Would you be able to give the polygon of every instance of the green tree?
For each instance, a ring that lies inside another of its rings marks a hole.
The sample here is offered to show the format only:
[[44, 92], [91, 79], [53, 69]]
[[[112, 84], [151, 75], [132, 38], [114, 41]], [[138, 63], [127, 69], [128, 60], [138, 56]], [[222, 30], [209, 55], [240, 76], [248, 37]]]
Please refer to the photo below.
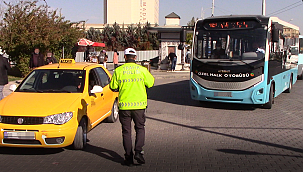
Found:
[[[192, 44], [193, 33], [187, 33], [186, 38], [186, 44], [190, 45], [191, 48]], [[196, 20], [193, 16], [192, 18], [187, 24], [187, 26], [191, 26], [194, 27], [195, 23], [198, 19], [197, 17]]]
[[187, 26], [194, 26], [196, 21], [197, 19], [198, 21], [198, 17], [196, 20], [193, 16], [192, 18], [187, 24]]
[[102, 32], [101, 34], [100, 30], [96, 29], [92, 27], [87, 31], [86, 32], [86, 38], [92, 41], [96, 42], [100, 42], [102, 37]]
[[8, 52], [10, 59], [16, 63], [16, 67], [20, 70], [22, 75], [26, 75], [29, 71], [28, 67], [30, 56], [34, 48], [35, 47], [39, 47], [41, 52], [44, 53], [48, 50], [53, 51], [57, 58], [62, 56], [62, 49], [64, 46], [65, 52], [65, 57], [71, 57], [70, 51], [79, 38], [83, 36], [83, 31], [76, 27], [74, 27], [76, 24], [64, 19], [57, 10], [50, 10], [50, 7], [46, 4], [38, 5], [40, 1], [36, 0], [33, 1], [29, 0], [27, 1], [19, 1], [15, 3], [8, 3], [4, 1], [6, 7], [3, 13], [3, 19], [0, 24], [0, 42], [4, 49]]
[[148, 27], [150, 27], [150, 23], [146, 23], [146, 25], [142, 26], [141, 24], [133, 25], [127, 25], [129, 26], [125, 27], [124, 23], [121, 28], [117, 23], [112, 24], [114, 25], [106, 25], [102, 31], [101, 34], [99, 30], [91, 28], [87, 31], [86, 32], [86, 38], [95, 41], [97, 40], [106, 44], [106, 49], [111, 51], [115, 49], [119, 50], [119, 51], [123, 50], [128, 47], [133, 47], [137, 49], [138, 50], [149, 50], [158, 49], [159, 47], [159, 41], [156, 33], [149, 33], [148, 31]]
[[136, 27], [135, 27], [132, 25], [130, 25], [126, 30], [126, 46], [128, 47], [132, 47], [136, 49], [137, 49], [137, 45], [138, 39], [137, 39], [138, 37], [136, 31]]

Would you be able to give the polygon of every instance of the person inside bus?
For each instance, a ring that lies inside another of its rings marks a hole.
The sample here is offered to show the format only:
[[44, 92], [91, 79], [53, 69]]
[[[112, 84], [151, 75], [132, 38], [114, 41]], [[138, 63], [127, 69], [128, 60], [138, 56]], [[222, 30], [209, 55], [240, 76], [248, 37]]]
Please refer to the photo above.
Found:
[[222, 43], [219, 41], [217, 41], [216, 44], [216, 49], [214, 49], [212, 53], [212, 57], [213, 59], [222, 58], [223, 57], [224, 58], [225, 53], [225, 49], [222, 48]]

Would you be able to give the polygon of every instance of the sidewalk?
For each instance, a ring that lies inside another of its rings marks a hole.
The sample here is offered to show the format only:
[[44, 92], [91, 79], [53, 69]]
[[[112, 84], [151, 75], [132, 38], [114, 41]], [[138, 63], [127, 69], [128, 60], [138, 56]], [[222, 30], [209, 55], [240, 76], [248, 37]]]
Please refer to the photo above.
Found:
[[21, 80], [17, 80], [19, 81], [12, 81], [5, 85], [3, 90], [3, 94], [5, 98], [7, 96], [13, 91], [9, 90], [9, 87], [13, 84], [18, 85], [19, 82], [20, 84]]
[[[158, 70], [154, 68], [156, 67], [151, 67], [150, 73], [151, 72], [152, 76], [153, 75], [155, 79], [165, 79], [176, 78], [180, 78], [189, 79], [190, 73], [189, 75], [189, 70], [179, 71], [172, 71], [174, 72], [163, 70]], [[12, 81], [5, 85], [3, 91], [4, 97], [8, 96], [12, 91], [9, 90], [10, 85], [14, 84], [17, 85], [22, 81], [20, 80], [16, 81]], [[107, 67], [110, 73], [113, 74], [113, 70], [114, 66], [113, 63], [109, 63], [108, 65], [107, 63]]]
[[[157, 70], [156, 67], [151, 67], [150, 71], [151, 73], [155, 78], [156, 79], [161, 79], [178, 78], [188, 78], [189, 80], [190, 72], [188, 67], [187, 69], [182, 71], [178, 70], [171, 72], [173, 71], [161, 70]], [[112, 75], [113, 73], [114, 66], [113, 63], [109, 63], [108, 65], [107, 63], [107, 68]], [[122, 65], [124, 63], [122, 63], [118, 65]]]

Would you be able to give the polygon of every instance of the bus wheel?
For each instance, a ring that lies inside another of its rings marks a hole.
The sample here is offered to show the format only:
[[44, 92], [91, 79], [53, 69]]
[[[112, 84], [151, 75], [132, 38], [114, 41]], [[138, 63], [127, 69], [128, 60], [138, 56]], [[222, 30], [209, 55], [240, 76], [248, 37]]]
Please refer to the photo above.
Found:
[[290, 93], [292, 88], [292, 76], [291, 76], [289, 84], [289, 88], [285, 90], [285, 93]]
[[266, 109], [271, 109], [273, 104], [274, 104], [274, 93], [273, 88], [274, 90], [273, 85], [271, 85], [269, 95], [269, 101], [265, 104], [262, 106]]

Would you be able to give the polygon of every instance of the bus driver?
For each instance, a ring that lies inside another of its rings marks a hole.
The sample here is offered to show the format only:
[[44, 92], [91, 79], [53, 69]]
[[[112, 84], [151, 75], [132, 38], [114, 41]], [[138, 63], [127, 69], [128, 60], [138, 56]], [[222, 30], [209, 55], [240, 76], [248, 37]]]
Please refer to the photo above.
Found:
[[217, 41], [216, 44], [216, 49], [213, 50], [212, 55], [213, 60], [214, 59], [221, 58], [221, 56], [225, 55], [225, 49], [222, 49], [222, 43], [219, 41]]

